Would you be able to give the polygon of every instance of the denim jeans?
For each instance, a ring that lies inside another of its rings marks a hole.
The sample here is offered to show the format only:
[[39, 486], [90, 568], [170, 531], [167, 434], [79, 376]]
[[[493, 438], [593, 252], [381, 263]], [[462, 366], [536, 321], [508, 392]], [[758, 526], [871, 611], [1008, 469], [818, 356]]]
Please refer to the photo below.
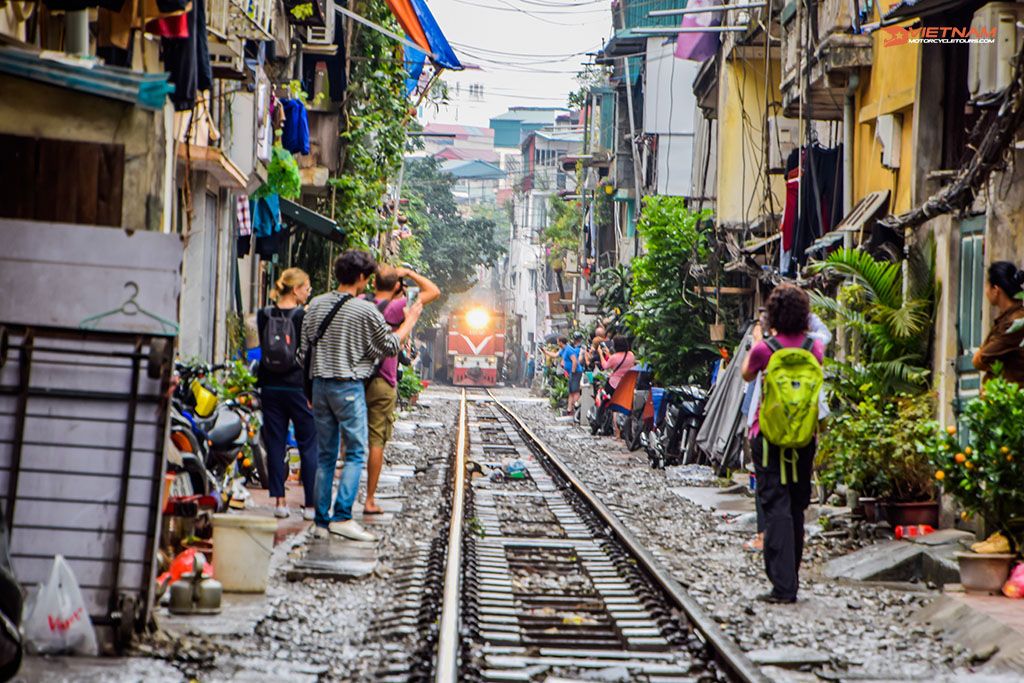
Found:
[[[363, 382], [359, 381], [348, 381], [319, 378], [314, 378], [313, 389], [313, 411], [316, 427], [319, 451], [316, 479], [316, 502], [315, 525], [325, 527], [331, 522], [352, 519], [352, 509], [358, 490], [360, 478], [366, 459], [367, 427], [367, 414]], [[345, 458], [332, 514], [331, 503], [334, 475], [340, 446], [339, 439], [344, 437], [345, 447]]]

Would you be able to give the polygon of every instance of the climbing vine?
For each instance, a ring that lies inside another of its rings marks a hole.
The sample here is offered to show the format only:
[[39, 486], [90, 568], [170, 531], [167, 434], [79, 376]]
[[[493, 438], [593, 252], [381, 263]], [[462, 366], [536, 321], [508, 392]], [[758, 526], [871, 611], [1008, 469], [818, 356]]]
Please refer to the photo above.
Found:
[[[349, 246], [368, 249], [373, 236], [389, 228], [390, 217], [383, 215], [381, 208], [388, 182], [397, 176], [405, 149], [409, 108], [405, 87], [406, 74], [402, 47], [391, 38], [349, 20], [346, 29], [346, 54], [357, 55], [361, 58], [349, 60], [346, 65], [348, 86], [342, 106], [342, 161], [338, 177], [330, 181], [334, 189], [334, 216], [348, 236]], [[356, 1], [349, 5], [353, 11], [396, 32], [401, 30], [384, 0]]]

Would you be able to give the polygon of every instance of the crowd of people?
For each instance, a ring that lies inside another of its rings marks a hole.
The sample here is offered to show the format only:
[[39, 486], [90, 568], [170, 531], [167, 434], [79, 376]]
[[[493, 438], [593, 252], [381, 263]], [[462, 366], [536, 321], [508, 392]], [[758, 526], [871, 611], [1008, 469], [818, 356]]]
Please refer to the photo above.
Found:
[[[355, 540], [375, 542], [376, 538], [352, 517], [363, 467], [367, 468], [367, 488], [362, 515], [380, 514], [381, 510], [374, 498], [383, 463], [384, 448], [391, 435], [397, 397], [400, 353], [405, 345], [411, 352], [410, 337], [424, 307], [441, 296], [439, 290], [429, 279], [409, 269], [380, 264], [367, 252], [347, 249], [332, 264], [337, 289], [316, 296], [306, 305], [311, 293], [310, 277], [297, 267], [283, 271], [271, 295], [274, 304], [258, 312], [257, 324], [263, 357], [257, 373], [264, 414], [263, 436], [266, 445], [270, 496], [276, 499], [275, 516], [284, 518], [290, 515], [284, 496], [288, 426], [292, 423], [300, 456], [300, 475], [304, 496], [303, 517], [314, 522], [317, 537], [333, 533]], [[294, 350], [285, 369], [275, 368], [265, 359], [277, 357], [266, 349], [280, 343]], [[419, 292], [411, 303], [405, 292], [405, 277], [413, 281]], [[336, 493], [333, 480], [339, 456], [344, 460]], [[372, 280], [374, 295], [363, 294]]]

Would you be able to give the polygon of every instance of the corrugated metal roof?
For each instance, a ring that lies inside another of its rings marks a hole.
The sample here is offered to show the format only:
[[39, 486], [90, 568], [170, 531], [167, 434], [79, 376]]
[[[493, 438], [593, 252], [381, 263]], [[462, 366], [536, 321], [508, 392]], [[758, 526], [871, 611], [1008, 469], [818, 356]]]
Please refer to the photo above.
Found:
[[154, 111], [162, 109], [167, 95], [175, 89], [169, 84], [167, 73], [145, 73], [123, 68], [106, 66], [97, 60], [86, 60], [51, 51], [36, 52], [12, 47], [0, 47], [0, 72], [32, 80], [112, 99], [132, 103], [141, 108]]
[[504, 178], [506, 175], [505, 171], [494, 165], [483, 161], [475, 160], [470, 161], [454, 160], [450, 160], [442, 163], [441, 168], [443, 172], [451, 174], [457, 178], [473, 180], [496, 179]]
[[491, 118], [490, 121], [518, 121], [522, 123], [554, 123], [556, 116], [569, 110], [561, 108], [530, 108], [518, 109], [511, 109], [505, 113]]

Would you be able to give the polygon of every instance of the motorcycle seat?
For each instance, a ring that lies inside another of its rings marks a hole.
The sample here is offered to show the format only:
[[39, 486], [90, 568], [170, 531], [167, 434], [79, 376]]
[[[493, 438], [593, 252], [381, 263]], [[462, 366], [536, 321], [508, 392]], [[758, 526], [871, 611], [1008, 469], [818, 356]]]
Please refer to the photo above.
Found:
[[234, 411], [221, 408], [209, 419], [196, 422], [203, 431], [215, 449], [223, 448], [230, 445], [236, 440], [243, 430], [243, 424], [241, 419]]

